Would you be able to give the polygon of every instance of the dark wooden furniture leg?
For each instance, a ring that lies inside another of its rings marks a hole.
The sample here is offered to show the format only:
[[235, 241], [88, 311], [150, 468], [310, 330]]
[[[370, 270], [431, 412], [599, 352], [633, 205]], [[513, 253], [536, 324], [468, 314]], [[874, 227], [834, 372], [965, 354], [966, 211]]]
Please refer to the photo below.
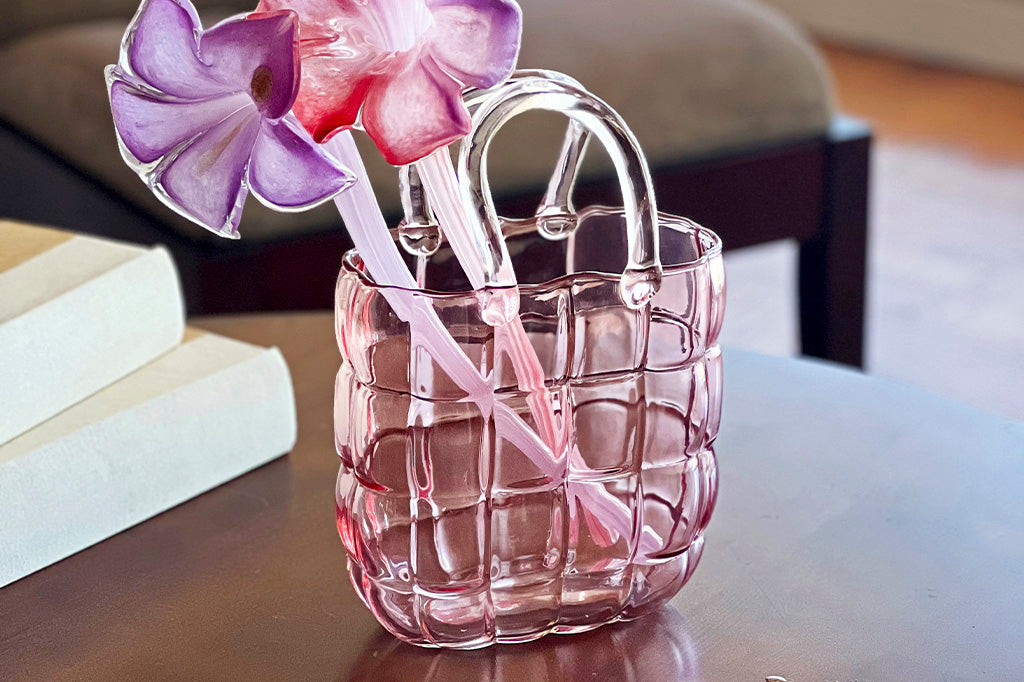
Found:
[[820, 230], [813, 237], [801, 242], [799, 256], [799, 303], [802, 350], [804, 354], [859, 367], [863, 367], [866, 299], [866, 263], [868, 236], [868, 205], [871, 132], [864, 124], [848, 119], [838, 119], [832, 124], [825, 150], [824, 187]]

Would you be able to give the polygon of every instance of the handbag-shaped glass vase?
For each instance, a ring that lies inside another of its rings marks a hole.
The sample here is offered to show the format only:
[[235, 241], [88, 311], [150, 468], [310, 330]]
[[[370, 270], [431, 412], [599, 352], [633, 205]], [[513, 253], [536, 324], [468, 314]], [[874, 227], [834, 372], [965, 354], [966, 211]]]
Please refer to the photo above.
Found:
[[[703, 537], [716, 497], [716, 464], [712, 446], [720, 422], [722, 370], [717, 340], [724, 306], [724, 275], [719, 237], [686, 219], [656, 213], [646, 161], [621, 119], [603, 103], [565, 77], [522, 77], [474, 101], [474, 129], [461, 148], [460, 174], [469, 189], [464, 199], [497, 237], [519, 280], [519, 317], [544, 373], [543, 395], [524, 390], [505, 351], [502, 333], [483, 319], [482, 293], [472, 291], [449, 247], [421, 234], [431, 229], [429, 210], [406, 172], [406, 246], [421, 289], [399, 290], [372, 282], [355, 250], [346, 254], [337, 285], [336, 325], [343, 361], [336, 383], [336, 444], [342, 463], [336, 491], [338, 529], [346, 548], [352, 586], [383, 626], [401, 639], [418, 645], [463, 648], [532, 640], [551, 632], [573, 633], [640, 616], [671, 598], [691, 576], [701, 556]], [[534, 108], [562, 111], [572, 119], [557, 173], [535, 220], [498, 219], [487, 189], [485, 158], [490, 137], [512, 116]], [[493, 405], [471, 399], [423, 347], [408, 320], [412, 308], [435, 315], [460, 349], [493, 387]], [[604, 142], [619, 169], [625, 208], [573, 210], [569, 195], [588, 134]], [[643, 240], [661, 254], [661, 283], [652, 300], [624, 302], [623, 274]], [[512, 418], [539, 432], [538, 409], [547, 409], [564, 438], [547, 446], [546, 461], [506, 428]]]

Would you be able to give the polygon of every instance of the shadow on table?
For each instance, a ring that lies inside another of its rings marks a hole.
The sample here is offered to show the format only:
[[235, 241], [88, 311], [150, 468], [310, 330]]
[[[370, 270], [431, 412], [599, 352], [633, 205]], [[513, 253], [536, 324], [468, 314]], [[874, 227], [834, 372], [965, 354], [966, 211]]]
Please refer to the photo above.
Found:
[[495, 646], [475, 651], [443, 651], [419, 648], [402, 642], [385, 632], [376, 637], [362, 654], [353, 671], [346, 679], [350, 682], [437, 682], [455, 680], [675, 680], [686, 682], [700, 682], [699, 665], [687, 622], [674, 608], [667, 607], [635, 622], [604, 627], [588, 633], [565, 636], [553, 635], [528, 644]]

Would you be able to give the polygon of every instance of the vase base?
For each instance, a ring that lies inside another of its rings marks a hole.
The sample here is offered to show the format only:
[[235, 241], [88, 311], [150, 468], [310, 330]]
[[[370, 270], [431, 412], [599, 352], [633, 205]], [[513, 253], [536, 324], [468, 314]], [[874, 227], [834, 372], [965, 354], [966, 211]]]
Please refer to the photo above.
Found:
[[537, 618], [539, 612], [495, 613], [494, 604], [487, 604], [487, 591], [450, 600], [446, 611], [439, 610], [430, 597], [405, 590], [394, 590], [367, 578], [356, 563], [348, 561], [350, 580], [364, 604], [371, 610], [385, 629], [400, 640], [419, 647], [434, 649], [470, 650], [486, 648], [496, 644], [518, 644], [538, 640], [550, 634], [567, 635], [589, 632], [610, 624], [636, 620], [659, 609], [680, 590], [692, 575], [702, 555], [703, 537], [699, 537], [685, 552], [660, 564], [634, 565], [628, 598], [613, 611], [609, 607], [606, 591], [600, 591], [591, 602], [584, 593], [576, 593], [572, 605], [564, 601], [556, 612], [548, 611], [545, 619]]

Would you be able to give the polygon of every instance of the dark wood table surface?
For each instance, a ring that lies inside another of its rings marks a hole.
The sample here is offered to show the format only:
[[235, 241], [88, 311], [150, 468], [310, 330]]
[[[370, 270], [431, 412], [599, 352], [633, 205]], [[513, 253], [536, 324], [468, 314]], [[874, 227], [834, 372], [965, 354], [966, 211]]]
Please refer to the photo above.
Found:
[[333, 492], [338, 462], [332, 447], [332, 384], [339, 360], [327, 313], [204, 319], [198, 326], [282, 350], [293, 372], [299, 420], [298, 445], [288, 456], [0, 590], [0, 680], [244, 679], [467, 680], [755, 680], [778, 675], [790, 681], [1024, 680], [1024, 426], [902, 386], [822, 364], [726, 351], [725, 419], [718, 447], [722, 489], [697, 575], [660, 615], [575, 636], [550, 636], [536, 643], [453, 653], [423, 650], [399, 643], [382, 631], [346, 582], [344, 552], [333, 523]]

